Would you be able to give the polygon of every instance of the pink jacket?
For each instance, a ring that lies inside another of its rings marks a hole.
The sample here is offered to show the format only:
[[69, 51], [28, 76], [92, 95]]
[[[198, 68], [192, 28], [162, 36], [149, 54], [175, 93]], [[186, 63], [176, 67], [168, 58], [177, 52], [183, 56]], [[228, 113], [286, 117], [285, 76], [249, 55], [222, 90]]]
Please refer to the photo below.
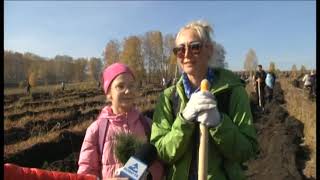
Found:
[[[102, 175], [102, 179], [105, 179], [114, 177], [115, 170], [123, 166], [117, 159], [113, 152], [114, 152], [114, 144], [115, 142], [114, 135], [120, 132], [125, 132], [134, 134], [138, 137], [146, 140], [147, 141], [143, 126], [139, 118], [140, 113], [135, 109], [125, 115], [114, 115], [110, 106], [105, 106], [102, 110], [98, 118], [109, 119], [108, 127], [104, 144], [102, 159], [102, 172], [100, 170], [100, 163], [98, 151], [98, 141], [99, 137], [98, 126], [97, 120], [92, 123], [88, 128], [81, 148], [79, 160], [78, 164], [79, 166], [77, 174], [92, 174], [101, 177], [101, 173]], [[156, 161], [149, 168], [154, 180], [161, 180], [164, 176], [164, 171], [163, 167], [160, 162]]]

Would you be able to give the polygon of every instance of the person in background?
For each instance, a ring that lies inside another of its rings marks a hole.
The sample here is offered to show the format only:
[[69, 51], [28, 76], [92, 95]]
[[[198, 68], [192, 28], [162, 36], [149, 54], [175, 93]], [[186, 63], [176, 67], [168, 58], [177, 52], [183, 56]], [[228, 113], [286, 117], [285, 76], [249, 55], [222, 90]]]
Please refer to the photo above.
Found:
[[177, 82], [177, 78], [175, 76], [172, 81], [172, 85], [175, 85]]
[[[181, 28], [176, 37], [175, 44], [173, 51], [177, 58], [177, 62], [183, 71], [182, 75], [176, 84], [164, 90], [160, 96], [154, 111], [151, 135], [151, 142], [156, 146], [159, 156], [166, 164], [168, 168], [167, 179], [174, 180], [190, 180], [197, 179], [198, 166], [199, 132], [199, 122], [208, 128], [209, 133], [208, 142], [208, 172], [207, 179], [224, 180], [230, 179], [235, 180], [239, 180], [246, 179], [241, 164], [255, 155], [257, 151], [257, 139], [250, 107], [248, 95], [240, 78], [231, 71], [221, 68], [214, 68], [209, 66], [214, 59], [214, 43], [211, 39], [212, 28], [206, 21], [194, 21]], [[205, 92], [200, 91], [200, 84], [203, 79], [207, 79], [211, 85], [209, 91]]]
[[246, 78], [245, 82], [249, 84], [250, 83], [252, 78], [251, 78], [249, 73], [246, 73], [245, 76], [245, 80]]
[[[107, 99], [111, 101], [111, 104], [105, 106], [100, 113], [96, 121], [93, 122], [87, 129], [86, 134], [81, 149], [78, 163], [79, 167], [77, 173], [80, 174], [93, 174], [103, 179], [114, 178], [116, 170], [124, 166], [116, 157], [114, 153], [115, 141], [115, 135], [122, 132], [130, 133], [147, 142], [149, 141], [142, 119], [141, 114], [134, 106], [135, 95], [136, 91], [135, 84], [136, 82], [133, 74], [129, 67], [120, 63], [114, 63], [103, 70], [103, 88]], [[149, 167], [153, 180], [160, 180], [163, 176], [163, 169], [162, 164], [156, 161]], [[106, 134], [102, 151], [102, 156], [98, 150], [99, 128], [106, 128]], [[99, 127], [99, 121], [108, 121], [106, 127]]]
[[311, 84], [310, 93], [309, 91], [310, 96], [316, 96], [316, 75], [314, 71], [312, 70], [310, 74]]
[[169, 77], [166, 83], [165, 88], [166, 88], [172, 85], [172, 79], [170, 78]]
[[273, 93], [276, 77], [275, 73], [273, 71], [269, 71], [266, 76], [265, 83], [266, 83], [267, 97], [268, 102], [272, 102], [271, 101], [273, 98]]
[[309, 76], [308, 72], [307, 75], [306, 73], [302, 80], [304, 84], [304, 88], [308, 90], [310, 95], [312, 91], [312, 79], [311, 75], [312, 71]]
[[27, 85], [26, 86], [26, 94], [29, 95], [30, 95], [31, 86], [28, 80], [26, 80]]
[[65, 85], [63, 81], [61, 83], [61, 90], [64, 91], [65, 87]]
[[246, 76], [247, 75], [243, 73], [240, 75], [240, 79], [246, 84], [250, 82], [250, 79]]
[[316, 73], [314, 73], [314, 81], [313, 92], [314, 96], [316, 96], [317, 88], [316, 75]]
[[162, 82], [160, 83], [162, 83], [162, 87], [166, 87], [166, 80], [163, 76], [162, 78]]
[[[254, 78], [255, 82], [254, 80], [255, 84], [254, 83], [255, 90], [258, 98], [258, 102], [260, 98], [262, 109], [264, 109], [265, 99], [265, 89], [266, 83], [265, 85], [266, 72], [263, 70], [262, 65], [258, 65], [258, 71], [256, 71]], [[260, 90], [260, 97], [259, 94], [259, 88]], [[260, 82], [260, 86], [258, 85]]]

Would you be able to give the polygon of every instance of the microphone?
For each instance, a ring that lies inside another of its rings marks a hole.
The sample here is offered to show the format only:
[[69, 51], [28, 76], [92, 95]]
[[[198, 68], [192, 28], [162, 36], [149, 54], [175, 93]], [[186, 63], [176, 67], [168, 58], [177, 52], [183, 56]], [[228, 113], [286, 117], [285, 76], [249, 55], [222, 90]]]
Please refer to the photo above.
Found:
[[126, 177], [130, 179], [128, 180], [140, 180], [147, 176], [148, 174], [147, 170], [148, 168], [157, 157], [157, 151], [155, 146], [149, 143], [145, 143], [139, 148], [133, 156], [131, 156], [124, 166], [121, 169], [119, 175], [121, 177]]

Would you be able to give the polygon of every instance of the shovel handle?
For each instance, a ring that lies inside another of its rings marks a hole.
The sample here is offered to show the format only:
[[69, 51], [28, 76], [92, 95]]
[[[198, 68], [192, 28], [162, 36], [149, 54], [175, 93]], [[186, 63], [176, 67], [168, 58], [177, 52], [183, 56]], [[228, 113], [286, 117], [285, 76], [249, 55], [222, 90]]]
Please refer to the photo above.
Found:
[[[200, 129], [199, 133], [200, 138], [199, 151], [198, 173], [198, 180], [205, 180], [207, 179], [207, 175], [208, 153], [208, 128], [204, 125], [200, 123], [199, 127]], [[209, 90], [209, 83], [207, 79], [203, 79], [201, 82], [200, 90], [203, 92]]]
[[260, 85], [260, 81], [258, 81], [258, 95], [259, 103], [259, 107], [262, 107], [261, 98]]

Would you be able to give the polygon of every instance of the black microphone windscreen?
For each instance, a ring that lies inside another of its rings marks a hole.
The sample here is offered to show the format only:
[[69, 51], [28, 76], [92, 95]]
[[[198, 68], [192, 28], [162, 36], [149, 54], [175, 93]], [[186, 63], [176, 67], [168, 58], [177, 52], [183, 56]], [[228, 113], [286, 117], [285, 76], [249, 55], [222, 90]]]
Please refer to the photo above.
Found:
[[144, 144], [138, 149], [137, 150], [134, 156], [136, 158], [145, 164], [149, 167], [153, 161], [157, 158], [157, 151], [156, 147], [153, 144], [147, 143], [145, 144]]

